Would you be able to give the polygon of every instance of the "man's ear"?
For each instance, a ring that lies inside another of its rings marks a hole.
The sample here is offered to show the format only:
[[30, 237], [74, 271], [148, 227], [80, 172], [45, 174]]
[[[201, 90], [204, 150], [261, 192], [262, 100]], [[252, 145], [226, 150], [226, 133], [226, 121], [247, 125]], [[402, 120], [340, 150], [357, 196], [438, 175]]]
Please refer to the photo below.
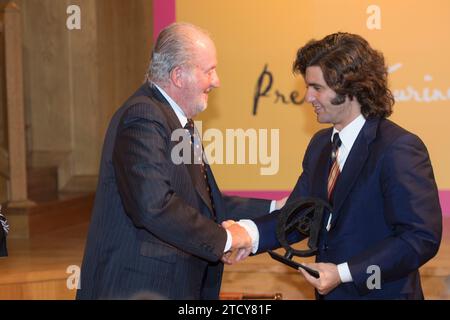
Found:
[[179, 88], [183, 86], [184, 81], [183, 76], [183, 71], [181, 67], [182, 66], [176, 66], [175, 69], [174, 67], [170, 73], [170, 78], [172, 82], [175, 86]]

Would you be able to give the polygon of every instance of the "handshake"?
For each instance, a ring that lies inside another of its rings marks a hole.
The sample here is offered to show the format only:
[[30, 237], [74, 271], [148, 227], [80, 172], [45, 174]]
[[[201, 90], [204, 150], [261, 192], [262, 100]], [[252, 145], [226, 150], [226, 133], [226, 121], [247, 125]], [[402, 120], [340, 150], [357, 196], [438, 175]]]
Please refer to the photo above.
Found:
[[[247, 232], [247, 229], [242, 226], [238, 223], [232, 220], [228, 220], [223, 222], [222, 223], [222, 227], [226, 229], [231, 234], [232, 240], [231, 247], [229, 251], [225, 252], [221, 259], [223, 263], [229, 264], [233, 264], [242, 260], [249, 256], [253, 249], [255, 239], [252, 238], [252, 236], [256, 237], [257, 235], [259, 238], [259, 234], [251, 235]], [[285, 197], [280, 199], [275, 202], [275, 209], [281, 209], [285, 204], [288, 198], [289, 197]]]
[[249, 234], [246, 229], [239, 224], [232, 220], [228, 220], [223, 222], [222, 221], [222, 226], [228, 231], [230, 232], [232, 239], [231, 249], [229, 251], [225, 252], [221, 259], [225, 264], [233, 264], [242, 260], [246, 258], [252, 252], [253, 244], [253, 240]]

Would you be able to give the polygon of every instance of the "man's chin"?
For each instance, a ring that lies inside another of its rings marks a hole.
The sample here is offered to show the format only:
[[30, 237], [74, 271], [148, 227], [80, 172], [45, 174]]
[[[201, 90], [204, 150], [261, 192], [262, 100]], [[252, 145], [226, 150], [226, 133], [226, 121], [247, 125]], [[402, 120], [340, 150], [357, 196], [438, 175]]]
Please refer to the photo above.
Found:
[[199, 105], [197, 110], [199, 110], [199, 114], [200, 113], [206, 110], [207, 108], [207, 104], [205, 103], [206, 104]]
[[207, 105], [199, 105], [195, 108], [195, 112], [194, 112], [195, 114], [191, 117], [194, 117], [207, 109]]
[[329, 119], [322, 117], [319, 115], [317, 115], [317, 122], [323, 124], [327, 123], [331, 123]]

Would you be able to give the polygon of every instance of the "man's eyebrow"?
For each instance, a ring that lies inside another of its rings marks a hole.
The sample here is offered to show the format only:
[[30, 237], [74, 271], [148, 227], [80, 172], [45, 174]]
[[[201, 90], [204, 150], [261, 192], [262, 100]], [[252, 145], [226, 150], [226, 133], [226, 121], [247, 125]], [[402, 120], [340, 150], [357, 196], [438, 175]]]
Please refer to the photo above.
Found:
[[305, 83], [309, 86], [324, 87], [323, 85], [316, 83], [312, 82], [308, 83], [309, 82]]

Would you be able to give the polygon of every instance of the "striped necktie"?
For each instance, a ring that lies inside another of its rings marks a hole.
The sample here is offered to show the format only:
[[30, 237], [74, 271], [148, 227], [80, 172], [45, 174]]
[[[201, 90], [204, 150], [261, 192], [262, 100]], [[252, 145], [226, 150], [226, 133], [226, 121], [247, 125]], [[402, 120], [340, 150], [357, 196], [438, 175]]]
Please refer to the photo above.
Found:
[[196, 184], [202, 191], [208, 200], [210, 205], [213, 210], [213, 215], [215, 215], [214, 209], [214, 204], [211, 189], [208, 182], [207, 173], [207, 168], [203, 160], [203, 149], [200, 138], [195, 128], [194, 121], [191, 119], [187, 119], [187, 122], [184, 128], [188, 130], [191, 136], [192, 150], [191, 156], [193, 161], [192, 163], [196, 171]]
[[342, 143], [340, 139], [339, 134], [336, 132], [333, 137], [332, 143], [331, 162], [331, 167], [328, 178], [328, 184], [327, 188], [328, 194], [328, 199], [332, 204], [333, 195], [334, 187], [335, 189], [336, 182], [339, 176], [340, 172], [338, 160], [339, 148], [340, 147]]

